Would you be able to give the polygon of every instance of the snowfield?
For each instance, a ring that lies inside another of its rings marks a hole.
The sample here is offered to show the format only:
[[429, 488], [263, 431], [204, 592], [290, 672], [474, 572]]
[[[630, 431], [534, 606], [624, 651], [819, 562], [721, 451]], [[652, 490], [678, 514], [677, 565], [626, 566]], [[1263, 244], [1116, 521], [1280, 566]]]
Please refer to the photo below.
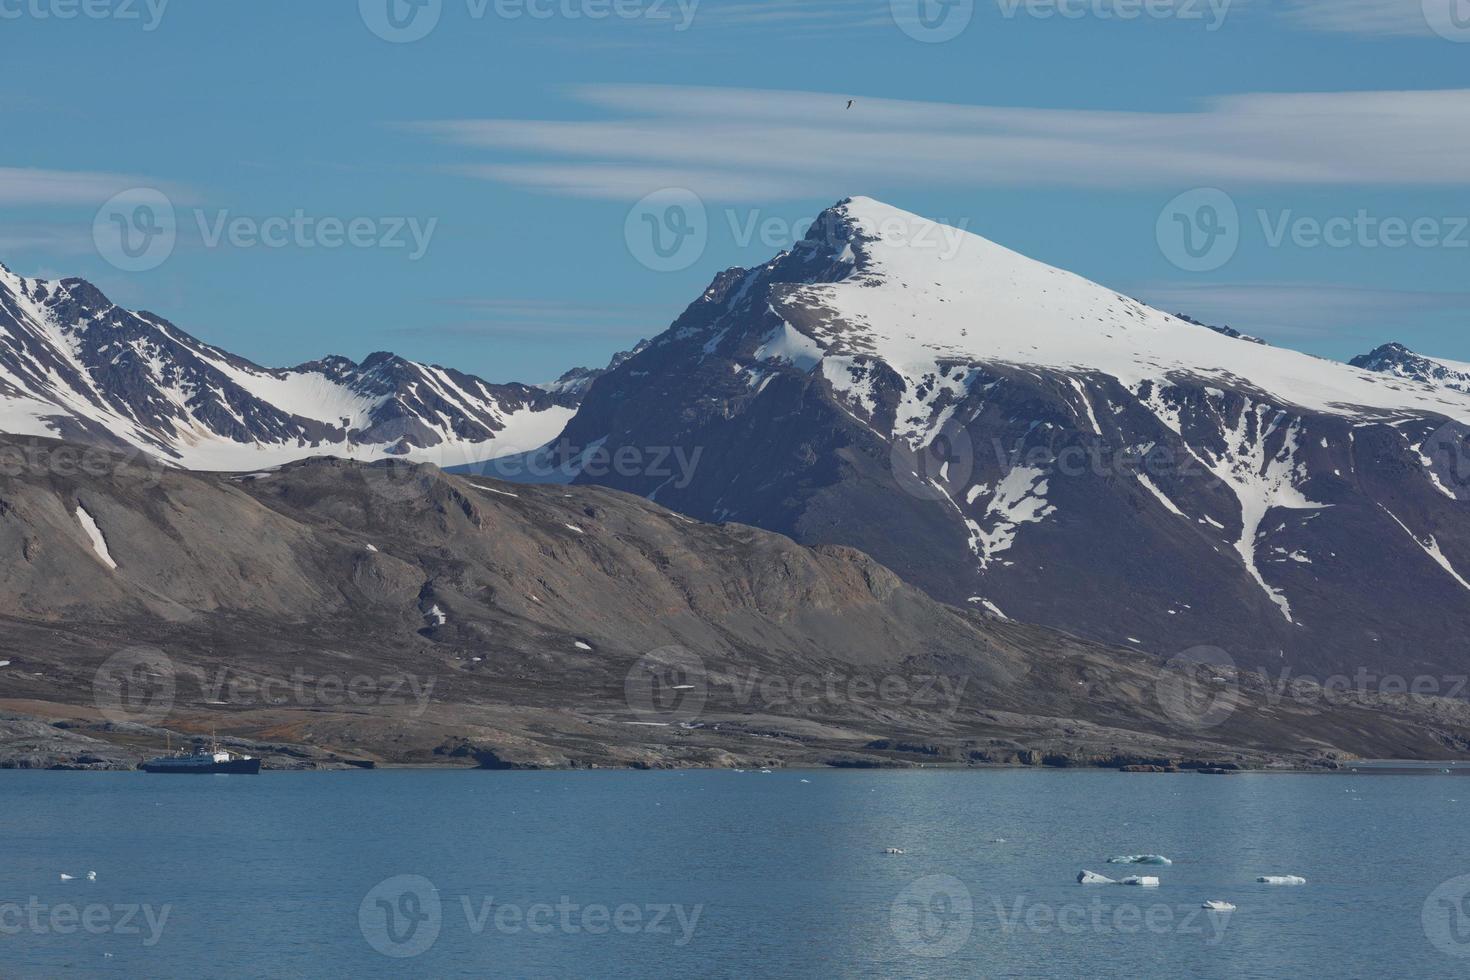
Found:
[[219, 471], [256, 470], [312, 456], [332, 455], [368, 460], [391, 457], [452, 467], [534, 450], [556, 437], [576, 410], [571, 401], [525, 385], [493, 385], [460, 372], [377, 353], [360, 364], [336, 356], [290, 369], [266, 369], [202, 342], [155, 316], [120, 309], [84, 281], [27, 279], [0, 267], [0, 431], [135, 447], [178, 467]]

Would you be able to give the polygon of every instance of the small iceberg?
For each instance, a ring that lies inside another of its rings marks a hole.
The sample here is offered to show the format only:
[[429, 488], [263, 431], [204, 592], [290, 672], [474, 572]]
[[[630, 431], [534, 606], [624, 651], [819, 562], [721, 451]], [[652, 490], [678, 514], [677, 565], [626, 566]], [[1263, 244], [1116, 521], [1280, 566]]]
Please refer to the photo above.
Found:
[[1206, 910], [1227, 912], [1236, 910], [1236, 906], [1228, 902], [1217, 900], [1207, 900], [1202, 904], [1201, 908]]
[[75, 876], [63, 873], [60, 873], [59, 876], [60, 880], [64, 881], [73, 880]]
[[1077, 877], [1077, 883], [1082, 884], [1116, 884], [1117, 882], [1113, 879], [1088, 870], [1083, 870]]
[[1160, 883], [1160, 878], [1153, 876], [1130, 876], [1121, 880], [1119, 883], [1125, 885], [1144, 887], [1158, 887]]
[[901, 855], [906, 854], [904, 850], [894, 847], [885, 848], [884, 853], [890, 855]]
[[1307, 883], [1306, 878], [1295, 875], [1263, 875], [1256, 878], [1257, 883], [1272, 885], [1303, 885]]
[[1113, 864], [1171, 865], [1172, 861], [1167, 857], [1156, 854], [1143, 854], [1141, 855], [1125, 855], [1108, 858], [1106, 863]]

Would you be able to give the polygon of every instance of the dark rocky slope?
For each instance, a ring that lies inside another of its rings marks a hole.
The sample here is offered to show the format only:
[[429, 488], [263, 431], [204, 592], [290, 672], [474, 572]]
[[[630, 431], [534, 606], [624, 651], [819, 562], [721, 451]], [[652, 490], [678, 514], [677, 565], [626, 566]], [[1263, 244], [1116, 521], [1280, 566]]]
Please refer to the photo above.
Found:
[[1441, 757], [1466, 752], [1467, 717], [1463, 702], [1412, 698], [1279, 696], [1252, 677], [1209, 666], [1199, 678], [1149, 657], [939, 604], [860, 552], [834, 545], [812, 549], [750, 526], [701, 524], [638, 498], [596, 487], [527, 487], [448, 475], [429, 465], [308, 460], [255, 476], [164, 471], [46, 441], [8, 440], [0, 449], [0, 765], [121, 765], [161, 749], [167, 733], [220, 733], [282, 765], [405, 763], [505, 766], [1143, 762], [1322, 763], [1352, 755]]

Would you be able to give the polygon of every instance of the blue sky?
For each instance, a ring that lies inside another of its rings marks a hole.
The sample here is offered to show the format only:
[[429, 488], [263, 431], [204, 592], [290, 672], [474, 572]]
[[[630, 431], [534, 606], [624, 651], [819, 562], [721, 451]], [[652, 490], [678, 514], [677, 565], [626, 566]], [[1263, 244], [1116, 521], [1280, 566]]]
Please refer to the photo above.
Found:
[[[1152, 302], [1325, 356], [1346, 357], [1393, 338], [1432, 355], [1470, 359], [1470, 0], [952, 0], [803, 0], [417, 0], [170, 0], [0, 0], [0, 49], [11, 84], [0, 98], [0, 262], [25, 275], [84, 275], [126, 306], [150, 309], [209, 341], [271, 366], [386, 349], [502, 380], [546, 380], [572, 364], [593, 364], [666, 326], [720, 268], [762, 262], [837, 198], [860, 193], [957, 225]], [[704, 247], [664, 270], [640, 260], [636, 201], [670, 187], [691, 190], [702, 209]], [[120, 258], [110, 240], [161, 194], [177, 226], [167, 253]], [[1191, 259], [1178, 238], [1188, 230], [1207, 251]], [[1202, 220], [1235, 229], [1215, 244]]]

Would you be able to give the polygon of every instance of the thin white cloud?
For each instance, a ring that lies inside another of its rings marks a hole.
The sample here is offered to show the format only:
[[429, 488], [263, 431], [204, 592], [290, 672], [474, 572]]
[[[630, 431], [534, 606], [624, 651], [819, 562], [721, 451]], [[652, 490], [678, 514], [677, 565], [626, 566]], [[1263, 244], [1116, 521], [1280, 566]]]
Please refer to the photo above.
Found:
[[1450, 23], [1449, 13], [1453, 5], [1463, 0], [1290, 0], [1282, 11], [1285, 18], [1302, 26], [1319, 31], [1390, 37], [1435, 36], [1429, 16], [1434, 13], [1440, 23]]
[[0, 205], [8, 206], [25, 205], [60, 205], [85, 204], [100, 205], [114, 194], [138, 186], [157, 186], [156, 182], [120, 174], [26, 168], [0, 167]]
[[74, 226], [18, 225], [7, 222], [0, 230], [0, 257], [24, 250], [36, 250], [55, 255], [74, 255], [92, 253], [96, 247], [89, 230]]
[[648, 305], [625, 305], [525, 298], [459, 298], [441, 301], [443, 305], [465, 311], [474, 317], [434, 324], [423, 324], [390, 329], [387, 333], [416, 336], [516, 336], [529, 338], [616, 337], [640, 337], [660, 332], [671, 317], [669, 309]]
[[1188, 315], [1212, 324], [1229, 326], [1272, 341], [1335, 336], [1341, 338], [1381, 338], [1386, 325], [1401, 326], [1403, 320], [1428, 314], [1462, 312], [1470, 315], [1470, 292], [1440, 292], [1386, 289], [1313, 282], [1238, 282], [1230, 283], [1171, 283], [1144, 285], [1130, 292], [1153, 307]]
[[900, 187], [981, 186], [1112, 188], [1301, 185], [1463, 186], [1470, 183], [1470, 90], [1247, 94], [1214, 98], [1187, 112], [1152, 112], [1027, 108], [862, 98], [848, 111], [845, 94], [651, 85], [602, 85], [574, 87], [570, 96], [608, 116], [591, 120], [458, 119], [410, 124], [412, 128], [450, 144], [518, 159], [457, 162], [460, 173], [554, 193], [627, 200], [661, 187], [680, 186], [723, 200], [767, 200]]
[[895, 26], [890, 4], [885, 0], [720, 0], [703, 0], [695, 15], [695, 27], [715, 25], [721, 28], [779, 28], [784, 31], [816, 28], [824, 30], [847, 27]]

